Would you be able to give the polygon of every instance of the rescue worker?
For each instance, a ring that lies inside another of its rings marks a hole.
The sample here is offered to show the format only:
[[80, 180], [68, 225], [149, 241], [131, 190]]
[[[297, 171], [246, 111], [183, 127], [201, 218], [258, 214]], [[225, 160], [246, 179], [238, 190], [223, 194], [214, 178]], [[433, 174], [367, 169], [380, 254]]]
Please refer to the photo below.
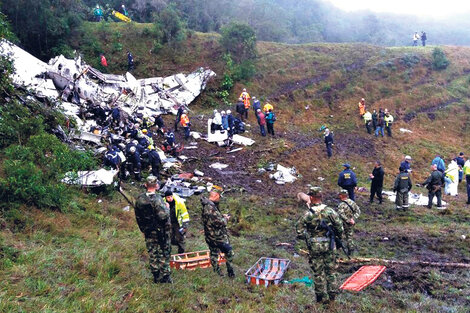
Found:
[[122, 4], [120, 10], [120, 11], [124, 16], [128, 17], [129, 15], [127, 10], [126, 9], [124, 4]]
[[218, 130], [222, 130], [222, 117], [220, 113], [216, 110], [214, 110], [214, 118], [213, 116], [211, 127], [212, 131]]
[[[136, 220], [140, 230], [144, 235], [149, 257], [150, 268], [153, 275], [153, 279], [154, 283], [172, 283], [170, 272], [170, 255], [171, 251], [170, 240], [170, 234], [171, 228], [169, 207], [164, 202], [161, 196], [158, 192], [159, 186], [157, 179], [153, 176], [149, 176], [146, 181], [146, 192], [139, 195], [135, 203], [135, 212]], [[124, 192], [121, 187], [121, 192]]]
[[374, 108], [372, 115], [372, 124], [374, 133], [377, 128], [378, 116], [377, 112]]
[[459, 167], [456, 161], [456, 159], [453, 159], [449, 164], [447, 169], [444, 174], [445, 174], [445, 188], [444, 192], [446, 195], [457, 196], [458, 194], [458, 183]]
[[113, 109], [111, 111], [112, 121], [112, 125], [117, 127], [118, 126], [119, 126], [121, 118], [121, 114], [118, 106], [116, 104]]
[[137, 151], [137, 147], [134, 145], [129, 148], [129, 151], [127, 155], [126, 155], [128, 167], [128, 171], [132, 173], [133, 170], [135, 178], [137, 181], [141, 181], [141, 160], [139, 151]]
[[119, 156], [119, 150], [114, 146], [109, 145], [104, 160], [104, 166], [108, 166], [115, 170], [119, 169], [120, 164], [121, 160]]
[[379, 115], [377, 123], [377, 127], [375, 131], [375, 136], [378, 137], [380, 133], [383, 138], [384, 136], [384, 126], [385, 124], [383, 115], [379, 113]]
[[358, 102], [359, 113], [360, 117], [363, 117], [364, 113], [365, 115], [366, 109], [365, 100], [363, 97], [359, 103]]
[[465, 165], [465, 161], [464, 154], [463, 152], [460, 152], [458, 158], [457, 156], [456, 161], [459, 167], [459, 183], [462, 182], [463, 178], [463, 169]]
[[183, 114], [181, 116], [180, 122], [184, 130], [184, 137], [186, 140], [189, 139], [190, 135], [190, 126], [191, 126], [188, 115], [188, 111], [187, 110], [183, 110]]
[[239, 98], [241, 98], [243, 102], [244, 106], [244, 115], [247, 120], [248, 118], [248, 113], [251, 103], [250, 105], [250, 100], [251, 98], [249, 94], [246, 90], [246, 88], [244, 88], [242, 93], [241, 93]]
[[184, 106], [182, 105], [181, 104], [178, 108], [175, 120], [174, 127], [174, 129], [175, 133], [178, 129], [178, 125], [181, 121], [181, 117], [183, 113], [184, 109]]
[[148, 153], [148, 158], [150, 166], [152, 167], [151, 172], [153, 176], [157, 177], [158, 181], [160, 178], [160, 174], [161, 160], [159, 155], [157, 151], [153, 145], [149, 145], [148, 148], [149, 152]]
[[103, 16], [103, 12], [99, 5], [97, 4], [93, 12], [94, 16], [96, 21], [99, 22], [102, 20]]
[[253, 99], [253, 109], [255, 113], [256, 116], [257, 113], [259, 108], [260, 111], [261, 109], [261, 104], [259, 100], [254, 96], [252, 99]]
[[274, 129], [274, 124], [276, 120], [276, 117], [273, 111], [271, 110], [269, 110], [267, 115], [265, 117], [268, 134], [270, 134], [274, 137], [275, 136]]
[[375, 196], [376, 194], [379, 200], [379, 204], [382, 204], [383, 198], [382, 199], [382, 194], [384, 175], [384, 171], [381, 165], [381, 161], [376, 161], [375, 164], [374, 168], [372, 172], [369, 176], [371, 180], [370, 200], [368, 201], [372, 204]]
[[436, 165], [438, 171], [440, 171], [442, 173], [446, 172], [445, 171], [445, 163], [443, 159], [442, 159], [440, 155], [436, 155], [436, 157], [432, 160], [431, 165]]
[[127, 51], [128, 65], [128, 71], [131, 72], [134, 68], [134, 61], [133, 56], [130, 51]]
[[418, 32], [415, 32], [413, 36], [413, 46], [417, 46], [418, 44], [418, 40], [420, 39], [420, 35], [419, 37]]
[[463, 175], [465, 175], [466, 181], [467, 199], [467, 200], [466, 204], [470, 204], [470, 159], [467, 159], [467, 160], [464, 165], [463, 170]]
[[209, 199], [203, 197], [200, 199], [202, 206], [202, 213], [201, 218], [204, 228], [205, 240], [209, 247], [210, 253], [210, 261], [214, 271], [221, 276], [223, 276], [218, 261], [220, 252], [224, 253], [225, 255], [227, 269], [227, 273], [230, 278], [235, 276], [232, 264], [234, 255], [233, 249], [230, 244], [227, 227], [229, 216], [221, 213], [219, 208], [220, 196], [217, 192], [211, 191], [209, 195]]
[[386, 110], [384, 119], [385, 127], [385, 128], [387, 132], [388, 137], [392, 137], [392, 133], [391, 128], [394, 121], [394, 119], [392, 115]]
[[421, 32], [421, 36], [422, 46], [424, 47], [426, 44], [427, 36], [425, 32], [423, 31]]
[[442, 187], [444, 184], [444, 176], [442, 172], [438, 171], [437, 165], [433, 164], [435, 165], [431, 165], [431, 174], [426, 181], [420, 185], [425, 186], [428, 190], [428, 208], [431, 210], [434, 196], [436, 196], [437, 200], [437, 207], [442, 209]]
[[236, 105], [236, 111], [239, 115], [240, 120], [243, 121], [245, 114], [245, 105], [242, 98], [240, 97]]
[[348, 191], [348, 195], [351, 200], [355, 201], [355, 189], [357, 185], [357, 179], [355, 174], [350, 168], [350, 164], [346, 163], [344, 164], [343, 165], [344, 169], [339, 175], [338, 182], [338, 186]]
[[108, 66], [106, 58], [103, 53], [100, 55], [100, 61], [102, 66], [106, 68]]
[[367, 134], [371, 134], [372, 115], [368, 110], [367, 110], [364, 114], [363, 116], [367, 132], [369, 133]]
[[184, 200], [179, 197], [178, 195], [174, 194], [168, 189], [165, 193], [165, 202], [169, 204], [170, 211], [171, 229], [171, 244], [178, 246], [178, 254], [185, 253], [185, 235], [187, 232], [189, 221], [189, 216]]
[[257, 118], [260, 129], [261, 134], [263, 137], [266, 136], [266, 129], [265, 131], [266, 119], [264, 113], [260, 110], [262, 109], [258, 109], [256, 114], [257, 116]]
[[413, 172], [412, 171], [410, 161], [411, 163], [412, 158], [409, 155], [405, 156], [405, 157], [404, 161], [400, 163], [400, 167], [402, 167], [409, 173]]
[[222, 127], [223, 130], [227, 130], [228, 128], [228, 117], [225, 111], [221, 111]]
[[410, 175], [405, 168], [400, 166], [399, 170], [400, 172], [395, 179], [393, 191], [396, 192], [396, 207], [397, 211], [402, 210], [407, 211], [409, 207], [409, 192], [412, 188], [412, 184]]
[[309, 261], [313, 274], [316, 298], [317, 302], [324, 303], [334, 301], [338, 293], [337, 276], [335, 272], [336, 261], [335, 252], [335, 245], [331, 241], [332, 231], [337, 238], [342, 238], [343, 226], [340, 217], [333, 209], [322, 204], [322, 192], [320, 187], [312, 187], [309, 194], [311, 198], [311, 206], [296, 223], [296, 232], [299, 239], [305, 240], [309, 253]]
[[268, 102], [263, 106], [263, 111], [266, 115], [269, 111], [269, 110], [273, 110], [273, 106]]
[[324, 134], [324, 142], [326, 146], [327, 154], [328, 158], [331, 158], [332, 156], [332, 147], [334, 144], [333, 134], [332, 134], [328, 128], [326, 128]]
[[357, 248], [354, 242], [353, 237], [353, 229], [361, 213], [359, 206], [352, 200], [348, 198], [348, 190], [341, 189], [338, 196], [341, 201], [337, 208], [337, 212], [342, 221], [344, 230], [343, 241], [347, 243], [347, 253], [349, 256], [352, 255]]

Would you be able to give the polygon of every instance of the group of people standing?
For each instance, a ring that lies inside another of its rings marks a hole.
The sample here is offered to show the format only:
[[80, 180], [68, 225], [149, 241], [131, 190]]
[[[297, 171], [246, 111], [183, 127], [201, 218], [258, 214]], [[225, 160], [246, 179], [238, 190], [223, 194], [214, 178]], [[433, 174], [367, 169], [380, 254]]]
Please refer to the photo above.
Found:
[[421, 39], [422, 44], [423, 48], [426, 44], [427, 36], [425, 32], [423, 31], [421, 31], [421, 35], [419, 35], [417, 31], [416, 31], [413, 36], [413, 46], [418, 46], [418, 41]]
[[[240, 120], [244, 121], [248, 119], [248, 113], [252, 105], [253, 110], [260, 128], [260, 133], [262, 137], [266, 136], [266, 130], [267, 128], [267, 133], [273, 136], [275, 135], [274, 128], [274, 124], [276, 121], [276, 117], [273, 106], [267, 101], [262, 108], [260, 100], [255, 97], [251, 98], [245, 87], [240, 95], [240, 96], [236, 105], [236, 110], [239, 115]], [[253, 100], [253, 104], [251, 104], [251, 100]]]
[[376, 138], [380, 134], [383, 138], [385, 129], [387, 133], [387, 136], [392, 137], [392, 127], [394, 120], [394, 118], [388, 110], [388, 109], [383, 110], [381, 107], [378, 112], [374, 109], [372, 113], [366, 108], [365, 100], [366, 99], [362, 98], [358, 105], [360, 117], [364, 120], [365, 126], [368, 134], [372, 134], [374, 131]]

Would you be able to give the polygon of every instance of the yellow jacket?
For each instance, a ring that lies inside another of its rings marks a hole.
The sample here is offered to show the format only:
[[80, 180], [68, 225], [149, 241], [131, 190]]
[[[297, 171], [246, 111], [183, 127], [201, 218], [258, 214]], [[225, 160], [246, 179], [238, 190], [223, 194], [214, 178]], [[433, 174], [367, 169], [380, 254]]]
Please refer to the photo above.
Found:
[[[186, 207], [185, 202], [186, 201], [182, 199], [178, 196], [179, 195], [173, 194], [173, 198], [175, 202], [175, 209], [176, 217], [181, 228], [183, 225], [183, 223], [185, 223], [189, 222], [189, 214]], [[165, 197], [163, 201], [167, 202]]]
[[463, 170], [463, 174], [466, 175], [470, 175], [470, 160], [467, 160], [464, 165]]
[[366, 123], [372, 120], [372, 115], [368, 110], [363, 116], [365, 123]]
[[390, 113], [389, 116], [385, 116], [384, 118], [385, 126], [387, 126], [387, 127], [394, 122], [394, 119], [392, 115]]
[[263, 108], [264, 113], [265, 112], [268, 112], [269, 110], [273, 110], [273, 106], [269, 103], [266, 103]]

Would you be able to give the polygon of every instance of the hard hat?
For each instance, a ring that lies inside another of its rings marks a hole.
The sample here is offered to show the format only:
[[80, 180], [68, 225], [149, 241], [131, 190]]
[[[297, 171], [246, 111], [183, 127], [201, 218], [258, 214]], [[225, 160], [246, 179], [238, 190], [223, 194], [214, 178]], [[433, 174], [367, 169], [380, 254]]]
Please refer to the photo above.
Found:
[[231, 110], [227, 110], [226, 114], [227, 112], [227, 114], [231, 114]]
[[221, 111], [221, 114], [226, 114], [226, 112], [225, 111]]
[[134, 154], [136, 152], [136, 148], [137, 147], [133, 146], [129, 149], [130, 153]]
[[411, 160], [412, 159], [411, 156], [407, 155], [406, 157], [405, 155], [405, 160]]
[[96, 8], [99, 8], [99, 4], [98, 5], [97, 3]]
[[243, 91], [246, 92], [246, 88], [243, 88]]
[[214, 108], [213, 113], [217, 113], [218, 111], [219, 110], [215, 109]]
[[255, 97], [254, 95], [252, 98], [253, 100], [257, 98]]
[[361, 98], [361, 101], [365, 101], [365, 99], [363, 98]]
[[142, 133], [147, 134], [148, 132], [148, 130], [147, 129], [143, 129], [142, 132]]
[[137, 140], [133, 140], [132, 142], [135, 146], [136, 144], [137, 146], [138, 142]]
[[152, 145], [149, 145], [148, 148], [149, 150], [153, 150], [156, 148]]

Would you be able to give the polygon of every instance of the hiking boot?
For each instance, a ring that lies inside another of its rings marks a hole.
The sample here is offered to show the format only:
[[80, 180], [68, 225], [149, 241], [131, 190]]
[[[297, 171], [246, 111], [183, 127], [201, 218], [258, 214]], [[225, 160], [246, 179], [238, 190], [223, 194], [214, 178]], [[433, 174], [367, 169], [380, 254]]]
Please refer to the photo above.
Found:
[[233, 278], [235, 277], [235, 274], [233, 268], [230, 267], [230, 269], [228, 266], [227, 271], [228, 277]]
[[153, 282], [155, 283], [159, 283], [160, 281], [160, 272], [154, 272], [153, 275]]
[[165, 277], [164, 275], [160, 281], [160, 283], [165, 283], [172, 284], [173, 282], [170, 275], [165, 275]]

